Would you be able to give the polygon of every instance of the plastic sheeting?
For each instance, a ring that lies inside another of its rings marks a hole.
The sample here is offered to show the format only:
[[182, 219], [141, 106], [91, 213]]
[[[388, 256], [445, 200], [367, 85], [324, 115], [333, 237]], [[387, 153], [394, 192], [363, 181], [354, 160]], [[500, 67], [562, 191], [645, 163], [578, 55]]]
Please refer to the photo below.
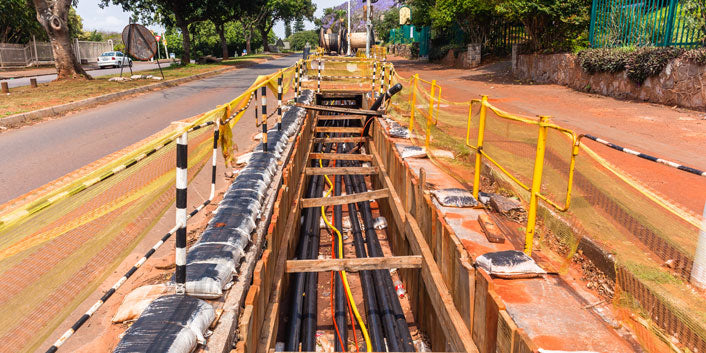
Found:
[[193, 352], [199, 342], [204, 342], [204, 335], [215, 318], [215, 311], [211, 305], [199, 299], [184, 295], [167, 295], [156, 299], [146, 308], [140, 317], [127, 331], [115, 349], [113, 353], [156, 352], [183, 353]]
[[457, 207], [461, 208], [468, 207], [474, 207], [478, 205], [477, 201], [470, 192], [464, 189], [454, 188], [447, 189], [441, 189], [432, 191], [432, 193], [436, 198], [441, 205], [447, 207]]
[[547, 273], [543, 269], [538, 266], [531, 257], [520, 251], [514, 250], [487, 253], [478, 257], [474, 263], [492, 276], [504, 278], [530, 278], [540, 276]]

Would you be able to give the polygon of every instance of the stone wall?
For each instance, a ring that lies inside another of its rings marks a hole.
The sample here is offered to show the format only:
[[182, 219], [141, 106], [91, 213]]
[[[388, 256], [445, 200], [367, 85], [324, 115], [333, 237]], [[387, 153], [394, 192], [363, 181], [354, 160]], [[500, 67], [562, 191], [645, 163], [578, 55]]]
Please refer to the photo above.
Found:
[[412, 49], [410, 44], [392, 44], [388, 46], [388, 51], [392, 54], [409, 59], [418, 59], [418, 56], [414, 56], [413, 57], [411, 48]]
[[675, 59], [670, 62], [659, 75], [647, 78], [643, 84], [639, 85], [630, 80], [624, 71], [613, 74], [609, 73], [603, 73], [589, 74], [580, 67], [574, 54], [553, 54], [547, 55], [532, 54], [528, 55], [513, 55], [513, 73], [517, 79], [539, 83], [553, 83], [567, 86], [580, 91], [605, 95], [623, 99], [631, 99], [701, 110], [706, 110], [706, 91], [703, 87], [706, 83], [706, 66], [700, 66], [681, 59]]
[[465, 68], [463, 69], [474, 68], [480, 66], [481, 62], [481, 44], [468, 44], [465, 52], [461, 52], [457, 53], [453, 50], [449, 50], [441, 61], [444, 66], [458, 68]]

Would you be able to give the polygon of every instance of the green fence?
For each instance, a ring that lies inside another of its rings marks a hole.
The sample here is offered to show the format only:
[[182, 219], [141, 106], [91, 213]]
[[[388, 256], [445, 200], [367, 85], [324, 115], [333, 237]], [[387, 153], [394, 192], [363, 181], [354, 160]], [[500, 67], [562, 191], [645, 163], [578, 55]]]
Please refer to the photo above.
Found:
[[661, 46], [694, 47], [703, 45], [705, 36], [703, 25], [699, 24], [698, 18], [704, 16], [703, 9], [699, 9], [698, 0], [593, 0], [589, 39], [592, 47], [647, 46]]
[[399, 28], [390, 30], [389, 42], [393, 44], [402, 44], [419, 43], [420, 51], [418, 56], [424, 57], [429, 55], [430, 37], [430, 27], [416, 27], [412, 25], [404, 25]]

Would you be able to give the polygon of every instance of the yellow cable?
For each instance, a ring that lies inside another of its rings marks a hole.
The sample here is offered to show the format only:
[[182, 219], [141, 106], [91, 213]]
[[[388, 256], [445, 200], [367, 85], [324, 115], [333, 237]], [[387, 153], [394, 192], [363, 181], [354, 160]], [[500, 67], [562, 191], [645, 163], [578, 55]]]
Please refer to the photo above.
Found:
[[[341, 274], [342, 280], [353, 311], [355, 315], [365, 339], [366, 343], [366, 352], [372, 352], [372, 348], [367, 329], [359, 313], [350, 289], [347, 279], [346, 272], [342, 269]], [[337, 235], [338, 239], [338, 245], [339, 258], [343, 258], [342, 253], [343, 253], [342, 236], [339, 230], [330, 223], [326, 216], [325, 207], [321, 206], [322, 217], [329, 228], [333, 229]], [[329, 197], [333, 189], [333, 184], [327, 175], [323, 175], [329, 185], [329, 189], [323, 197]], [[320, 167], [324, 167], [320, 158], [319, 163]]]

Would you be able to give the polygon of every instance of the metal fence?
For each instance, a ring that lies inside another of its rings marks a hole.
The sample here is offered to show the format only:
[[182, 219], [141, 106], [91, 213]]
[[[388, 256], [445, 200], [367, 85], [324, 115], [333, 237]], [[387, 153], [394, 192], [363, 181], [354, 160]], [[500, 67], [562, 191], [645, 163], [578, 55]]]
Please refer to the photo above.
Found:
[[412, 25], [404, 25], [399, 28], [390, 30], [389, 42], [393, 44], [402, 44], [419, 43], [420, 49], [419, 56], [423, 57], [428, 56], [431, 38], [430, 33], [430, 27], [416, 27]]
[[704, 27], [698, 24], [698, 16], [704, 16], [703, 9], [691, 4], [689, 0], [593, 0], [589, 39], [592, 47], [647, 46], [661, 46], [694, 47], [704, 45], [706, 35]]
[[[52, 46], [50, 42], [38, 42], [34, 40], [27, 44], [18, 44], [0, 43], [0, 67], [24, 67], [39, 64], [51, 64], [54, 60]], [[75, 39], [72, 44], [76, 56], [79, 62], [97, 62], [97, 57], [104, 52], [113, 51], [113, 41], [102, 42], [82, 41]]]

